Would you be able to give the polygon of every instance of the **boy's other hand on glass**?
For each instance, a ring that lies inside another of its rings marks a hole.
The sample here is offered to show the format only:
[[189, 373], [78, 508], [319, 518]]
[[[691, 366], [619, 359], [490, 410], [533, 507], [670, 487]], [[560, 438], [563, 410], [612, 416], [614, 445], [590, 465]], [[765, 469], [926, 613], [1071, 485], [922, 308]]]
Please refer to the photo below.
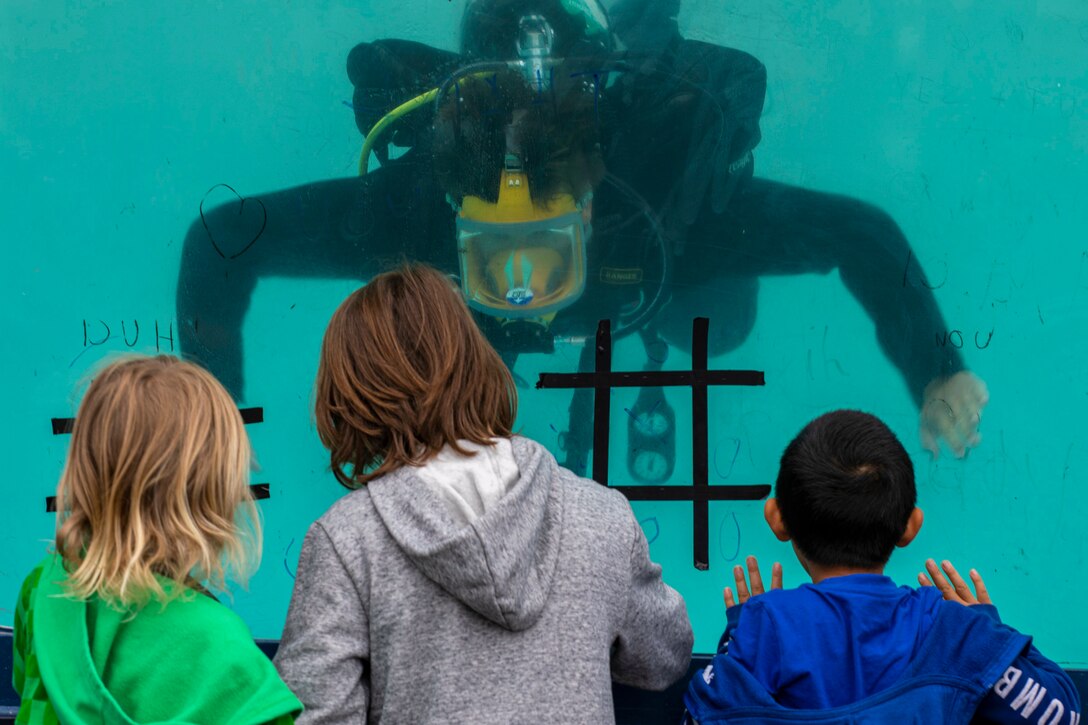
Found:
[[[765, 593], [764, 585], [756, 557], [750, 556], [746, 558], [747, 578], [750, 582], [750, 588], [746, 579], [745, 568], [738, 564], [734, 567], [733, 572], [736, 588], [736, 600], [731, 587], [724, 587], [723, 596], [725, 606], [729, 608], [746, 602], [752, 597]], [[782, 566], [778, 561], [772, 565], [771, 582], [771, 589], [782, 589]]]
[[975, 594], [950, 562], [946, 560], [941, 562], [940, 566], [932, 559], [928, 559], [925, 564], [926, 572], [920, 572], [918, 576], [919, 583], [923, 586], [936, 586], [945, 600], [957, 602], [964, 605], [985, 604], [992, 604], [991, 598], [980, 574], [974, 569], [970, 570], [969, 575], [975, 589]]

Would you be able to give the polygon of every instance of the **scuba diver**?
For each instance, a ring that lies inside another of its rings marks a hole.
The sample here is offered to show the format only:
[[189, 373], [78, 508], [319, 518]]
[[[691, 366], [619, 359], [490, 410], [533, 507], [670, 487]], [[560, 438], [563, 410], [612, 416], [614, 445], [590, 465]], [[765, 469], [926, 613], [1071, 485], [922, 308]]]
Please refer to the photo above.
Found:
[[[967, 370], [957, 348], [934, 346], [934, 332], [946, 328], [935, 299], [919, 268], [907, 283], [902, 270], [914, 257], [898, 225], [882, 210], [858, 200], [765, 180], [752, 174], [766, 84], [764, 65], [743, 52], [681, 37], [676, 21], [680, 0], [624, 0], [607, 12], [597, 0], [468, 0], [457, 54], [399, 38], [363, 43], [351, 50], [347, 64], [357, 125], [365, 137], [359, 177], [322, 181], [201, 210], [184, 243], [176, 295], [181, 350], [207, 365], [237, 398], [243, 395], [242, 323], [257, 280], [271, 276], [365, 279], [405, 259], [429, 263], [454, 276], [483, 330], [512, 370], [520, 353], [553, 351], [556, 339], [591, 339], [600, 318], [612, 320], [613, 340], [636, 334], [646, 349], [646, 370], [660, 369], [669, 346], [689, 348], [692, 317], [710, 317], [709, 355], [722, 355], [743, 343], [754, 326], [759, 283], [762, 276], [837, 272], [873, 321], [883, 354], [897, 367], [919, 409], [922, 443], [936, 455], [941, 440], [959, 457], [979, 441], [978, 427], [988, 395], [983, 382]], [[628, 472], [641, 483], [660, 483], [671, 475], [675, 457], [674, 416], [661, 388], [642, 388], [629, 420]], [[569, 426], [561, 440], [568, 468], [584, 475], [592, 442], [592, 391], [580, 388], [572, 397]], [[592, 369], [594, 345], [584, 344], [579, 368]]]

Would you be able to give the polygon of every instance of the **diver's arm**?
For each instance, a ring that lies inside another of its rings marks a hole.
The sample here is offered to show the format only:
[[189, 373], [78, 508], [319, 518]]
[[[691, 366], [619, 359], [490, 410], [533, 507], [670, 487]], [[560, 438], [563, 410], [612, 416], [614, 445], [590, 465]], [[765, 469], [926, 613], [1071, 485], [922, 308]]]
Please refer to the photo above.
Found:
[[990, 400], [985, 382], [966, 369], [960, 350], [947, 342], [947, 327], [930, 283], [920, 267], [910, 268], [916, 262], [908, 242], [897, 224], [883, 211], [858, 201], [848, 199], [847, 203], [853, 214], [839, 221], [844, 244], [837, 249], [836, 262], [844, 284], [864, 307], [875, 324], [878, 340], [887, 357], [899, 368], [919, 409], [919, 431], [922, 445], [936, 456], [942, 440], [958, 458], [982, 440], [978, 432], [983, 408]]
[[827, 208], [820, 214], [832, 234], [826, 235], [815, 233], [808, 238], [809, 252], [823, 256], [835, 265], [845, 286], [864, 308], [876, 327], [877, 338], [886, 356], [900, 371], [916, 404], [922, 408], [925, 387], [935, 379], [948, 377], [965, 369], [961, 352], [952, 346], [941, 346], [935, 342], [937, 334], [946, 328], [944, 317], [938, 306], [933, 290], [920, 267], [912, 274], [903, 273], [914, 257], [908, 242], [897, 223], [883, 210], [859, 200], [842, 196], [826, 195]]
[[[177, 319], [181, 352], [207, 366], [239, 400], [244, 394], [244, 358], [243, 325], [257, 281], [269, 277], [364, 279], [406, 258], [427, 261], [452, 272], [455, 268], [451, 211], [433, 185], [430, 173], [422, 174], [415, 164], [407, 163], [376, 171], [364, 177], [330, 180], [211, 206], [207, 204], [193, 223], [184, 241], [177, 285]], [[208, 194], [209, 202], [229, 196], [221, 187]], [[286, 299], [281, 314], [289, 314], [293, 300]]]
[[[234, 264], [216, 253], [198, 218], [190, 227], [183, 245], [176, 294], [176, 312], [181, 355], [208, 368], [237, 400], [242, 400], [243, 386], [242, 360], [243, 346], [241, 336], [242, 322], [260, 271], [244, 261]], [[233, 215], [228, 211], [217, 209], [210, 216], [214, 223]]]
[[743, 270], [757, 276], [812, 273], [826, 273], [837, 268], [844, 283], [875, 324], [878, 341], [886, 356], [899, 370], [916, 405], [921, 406], [925, 387], [935, 378], [949, 376], [965, 368], [959, 349], [935, 345], [935, 334], [945, 327], [943, 316], [919, 266], [914, 274], [904, 275], [904, 270], [914, 257], [908, 242], [896, 222], [884, 211], [859, 199], [753, 178], [734, 199], [728, 214], [717, 215], [704, 211], [697, 235], [709, 243], [727, 227], [736, 258], [733, 272]]
[[923, 417], [923, 442], [932, 449], [930, 436], [944, 439], [957, 454], [975, 441], [980, 411], [986, 400], [984, 384], [967, 371], [960, 351], [951, 345], [940, 345], [938, 335], [947, 328], [933, 291], [915, 259], [908, 242], [895, 221], [881, 209], [851, 197], [819, 192], [755, 178], [744, 185], [733, 198], [726, 213], [716, 214], [706, 207], [692, 229], [685, 254], [676, 260], [677, 278], [706, 280], [715, 276], [707, 270], [719, 268], [723, 277], [748, 278], [785, 274], [826, 273], [837, 268], [844, 284], [873, 320], [881, 349], [899, 371]]

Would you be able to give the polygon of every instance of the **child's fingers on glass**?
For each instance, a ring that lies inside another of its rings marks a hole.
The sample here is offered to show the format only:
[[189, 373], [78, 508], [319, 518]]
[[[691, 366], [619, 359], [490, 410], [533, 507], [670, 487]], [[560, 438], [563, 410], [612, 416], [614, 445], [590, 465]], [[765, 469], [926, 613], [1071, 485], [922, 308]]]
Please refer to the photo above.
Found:
[[[745, 565], [734, 565], [733, 574], [735, 585], [735, 598], [733, 588], [727, 587], [723, 589], [723, 600], [727, 608], [739, 604], [745, 603], [752, 597], [765, 593], [765, 587], [756, 557], [748, 556], [745, 560]], [[783, 577], [781, 563], [775, 562], [772, 567], [771, 582], [771, 589], [781, 589]]]
[[975, 569], [971, 569], [969, 575], [974, 585], [978, 602], [984, 604], [992, 604], [992, 600], [988, 592], [988, 590], [980, 574]]
[[736, 565], [733, 571], [739, 602], [742, 603], [746, 602], [750, 595], [745, 575], [744, 567]]
[[975, 596], [968, 585], [959, 574], [950, 561], [944, 560], [940, 565], [947, 576], [957, 596], [966, 603], [971, 604], [977, 603]]
[[954, 589], [944, 576], [936, 562], [932, 559], [928, 559], [925, 564], [925, 567], [930, 579], [933, 583], [946, 599], [951, 598], [956, 598]]
[[765, 592], [764, 586], [756, 557], [750, 555], [746, 560], [749, 576], [751, 583], [751, 594], [754, 596]]
[[783, 589], [783, 570], [780, 562], [774, 562], [772, 566], [772, 572], [771, 589]]

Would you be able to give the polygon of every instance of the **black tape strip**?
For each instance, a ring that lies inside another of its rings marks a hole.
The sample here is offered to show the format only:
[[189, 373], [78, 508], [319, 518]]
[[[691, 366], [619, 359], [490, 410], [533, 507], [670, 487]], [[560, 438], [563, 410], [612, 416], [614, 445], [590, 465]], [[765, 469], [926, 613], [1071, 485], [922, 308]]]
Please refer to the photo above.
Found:
[[[270, 484], [266, 483], [259, 483], [250, 485], [251, 494], [255, 500], [270, 499]], [[52, 513], [56, 511], [56, 496], [48, 496], [46, 499], [46, 513]]]
[[248, 408], [238, 408], [244, 424], [249, 424], [260, 423], [264, 420], [262, 407], [252, 407]]
[[595, 358], [595, 378], [593, 452], [592, 478], [603, 486], [608, 484], [608, 463], [610, 416], [610, 379], [612, 355], [610, 320], [600, 320], [597, 327]]
[[615, 490], [619, 491], [631, 501], [743, 501], [762, 500], [771, 494], [771, 486], [765, 483], [757, 485], [727, 485], [702, 487], [669, 485], [663, 486], [611, 486]]
[[[51, 422], [53, 435], [57, 435], [70, 434], [74, 428], [75, 418], [51, 418]], [[244, 424], [249, 424], [260, 423], [264, 420], [262, 407], [252, 407], [248, 408], [238, 408]]]
[[602, 379], [612, 387], [677, 387], [695, 384], [738, 386], [765, 386], [764, 371], [744, 370], [683, 371], [665, 371], [613, 372], [606, 375], [599, 373], [540, 373], [536, 385], [536, 389], [565, 388], [594, 388], [602, 385]]
[[[692, 389], [692, 448], [693, 484], [697, 491], [709, 488], [708, 459], [708, 398], [705, 378], [708, 362], [708, 339], [709, 319], [704, 317], [698, 317], [693, 320], [692, 337], [692, 370], [693, 374]], [[697, 498], [693, 503], [693, 536], [694, 566], [700, 570], [707, 570], [709, 566], [708, 524], [709, 516], [708, 501], [704, 498]]]
[[[614, 486], [630, 500], [690, 501], [692, 505], [694, 566], [701, 571], [709, 568], [709, 500], [758, 500], [767, 497], [772, 489], [769, 485], [734, 486], [709, 486], [708, 416], [708, 385], [765, 386], [764, 372], [748, 370], [708, 371], [708, 318], [698, 317], [692, 321], [692, 365], [690, 371], [666, 371], [651, 369], [638, 372], [612, 372], [610, 322], [602, 319], [597, 328], [594, 371], [574, 373], [541, 373], [535, 388], [594, 389], [593, 467], [592, 478], [605, 486], [608, 478], [609, 408], [611, 387], [671, 387], [690, 386], [692, 390], [692, 437], [693, 481], [691, 486]], [[584, 370], [586, 349], [578, 367]], [[572, 402], [571, 413], [573, 422], [574, 406]]]

